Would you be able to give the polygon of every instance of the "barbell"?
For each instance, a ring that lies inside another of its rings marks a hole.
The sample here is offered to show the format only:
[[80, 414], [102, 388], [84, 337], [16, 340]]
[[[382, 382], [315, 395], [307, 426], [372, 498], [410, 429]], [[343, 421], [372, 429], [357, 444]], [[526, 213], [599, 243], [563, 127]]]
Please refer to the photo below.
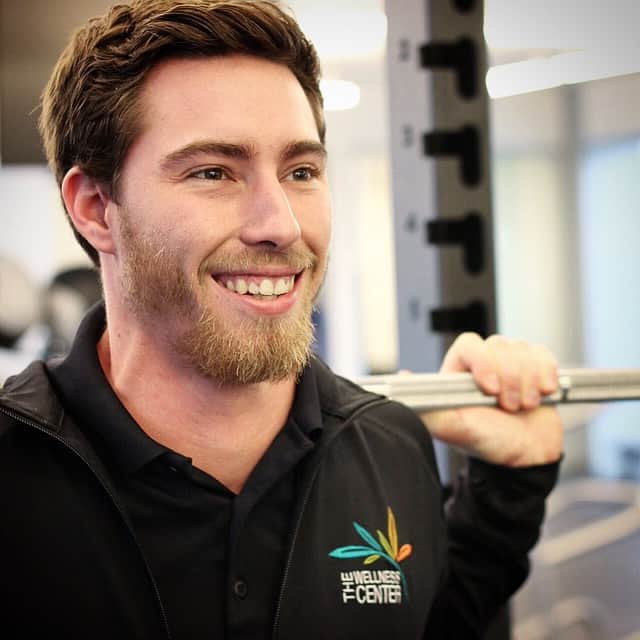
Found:
[[[470, 373], [400, 373], [396, 374], [367, 376], [356, 379], [356, 383], [369, 391], [386, 396], [403, 404], [416, 411], [457, 408], [473, 406], [496, 406], [496, 397], [486, 394], [476, 385]], [[640, 369], [602, 369], [568, 368], [559, 370], [559, 387], [555, 393], [543, 397], [542, 403], [546, 405], [555, 405], [569, 403], [598, 403], [629, 400], [640, 400]]]

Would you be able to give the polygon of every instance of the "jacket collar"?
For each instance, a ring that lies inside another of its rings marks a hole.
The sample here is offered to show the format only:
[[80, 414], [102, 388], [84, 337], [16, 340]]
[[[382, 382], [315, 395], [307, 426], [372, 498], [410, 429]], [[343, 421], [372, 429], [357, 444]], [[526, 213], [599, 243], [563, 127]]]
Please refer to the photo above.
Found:
[[364, 390], [352, 381], [337, 375], [321, 360], [314, 356], [311, 361], [310, 366], [314, 373], [323, 414], [329, 416], [343, 420], [347, 418], [366, 401], [383, 397]]
[[0, 403], [8, 409], [38, 423], [56, 433], [61, 433], [64, 419], [64, 410], [52, 388], [46, 370], [45, 364], [41, 361], [35, 361], [20, 373], [7, 379], [0, 392]]
[[[41, 361], [36, 361], [19, 374], [8, 378], [0, 392], [0, 404], [11, 411], [39, 424], [46, 429], [62, 437], [70, 437], [84, 446], [89, 446], [88, 442], [66, 413], [52, 387], [47, 371], [47, 366]], [[322, 417], [310, 413], [306, 431], [311, 437], [333, 422], [343, 420], [359, 407], [367, 397], [372, 399], [376, 396], [365, 391], [349, 380], [335, 375], [319, 357], [313, 356], [304, 375], [314, 378], [314, 384], [307, 385], [307, 391], [317, 395], [321, 409]], [[305, 403], [306, 398], [297, 398], [297, 402]]]
[[34, 428], [47, 434], [62, 443], [82, 459], [93, 471], [105, 487], [111, 486], [110, 475], [89, 441], [84, 434], [65, 411], [50, 382], [45, 364], [41, 361], [35, 361], [19, 374], [8, 378], [0, 392], [0, 411], [16, 419], [16, 424], [24, 422], [31, 426], [23, 428]]

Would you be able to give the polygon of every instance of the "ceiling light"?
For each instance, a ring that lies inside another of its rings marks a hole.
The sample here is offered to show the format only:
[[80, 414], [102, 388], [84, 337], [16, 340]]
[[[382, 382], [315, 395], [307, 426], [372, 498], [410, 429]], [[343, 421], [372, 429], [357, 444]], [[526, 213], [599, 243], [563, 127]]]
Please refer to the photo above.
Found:
[[498, 65], [489, 69], [486, 79], [487, 89], [491, 98], [499, 98], [548, 89], [561, 86], [640, 72], [640, 46], [636, 44], [612, 49], [595, 49], [557, 54], [546, 58], [536, 58], [514, 63]]

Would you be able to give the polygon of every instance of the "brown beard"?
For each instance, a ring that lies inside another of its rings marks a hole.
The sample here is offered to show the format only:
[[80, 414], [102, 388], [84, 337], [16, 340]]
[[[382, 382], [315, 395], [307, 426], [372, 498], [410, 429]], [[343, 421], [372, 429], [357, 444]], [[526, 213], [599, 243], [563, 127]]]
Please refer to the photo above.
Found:
[[200, 266], [196, 287], [188, 281], [181, 267], [178, 253], [168, 250], [157, 235], [135, 232], [125, 211], [121, 210], [120, 225], [123, 270], [122, 285], [127, 307], [141, 321], [155, 323], [158, 317], [174, 315], [187, 327], [182, 333], [167, 338], [171, 348], [189, 365], [221, 385], [242, 385], [268, 381], [274, 382], [298, 377], [309, 360], [314, 331], [311, 319], [316, 291], [305, 290], [296, 310], [292, 314], [278, 318], [263, 317], [255, 319], [247, 318], [232, 324], [220, 314], [199, 302], [197, 286], [208, 286], [206, 280], [214, 273], [248, 271], [267, 264], [291, 267], [297, 272], [304, 269], [311, 270], [317, 263], [317, 257], [306, 247], [282, 251], [259, 249], [245, 249], [241, 254], [215, 253]]

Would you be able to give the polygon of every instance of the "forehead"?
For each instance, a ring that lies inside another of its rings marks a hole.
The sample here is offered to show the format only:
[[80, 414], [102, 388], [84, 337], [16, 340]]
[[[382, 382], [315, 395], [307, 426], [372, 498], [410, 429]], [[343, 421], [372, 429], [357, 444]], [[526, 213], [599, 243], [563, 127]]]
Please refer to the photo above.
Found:
[[253, 57], [232, 55], [221, 57], [171, 59], [162, 62], [152, 69], [145, 81], [141, 94], [142, 129], [139, 139], [157, 138], [157, 142], [168, 146], [185, 144], [194, 139], [222, 139], [230, 141], [250, 141], [257, 144], [274, 144], [279, 140], [286, 144], [292, 139], [319, 139], [316, 123], [307, 96], [293, 73], [284, 65]]

